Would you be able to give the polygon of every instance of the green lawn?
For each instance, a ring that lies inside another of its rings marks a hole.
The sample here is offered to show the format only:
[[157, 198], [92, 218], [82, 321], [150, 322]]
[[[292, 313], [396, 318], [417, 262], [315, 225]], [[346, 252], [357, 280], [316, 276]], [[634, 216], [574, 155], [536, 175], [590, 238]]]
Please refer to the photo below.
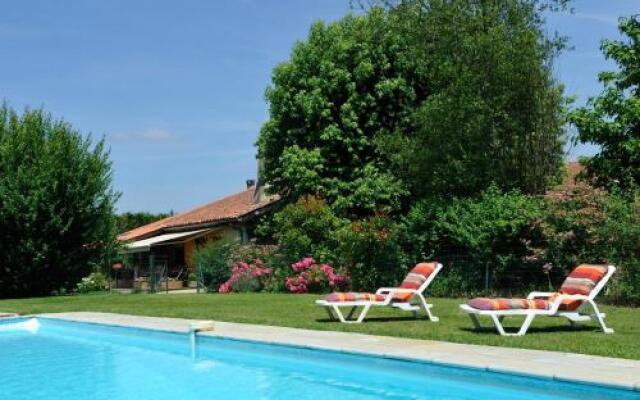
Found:
[[[328, 321], [325, 311], [312, 303], [319, 296], [309, 295], [266, 294], [239, 294], [219, 295], [215, 294], [187, 295], [135, 295], [102, 294], [11, 300], [0, 300], [0, 311], [27, 314], [51, 312], [82, 311], [110, 312], [154, 316], [192, 318], [282, 326], [321, 330], [333, 330], [422, 339], [431, 339], [455, 342], [573, 352], [634, 359], [640, 359], [640, 309], [604, 306], [603, 311], [607, 313], [608, 324], [617, 332], [612, 335], [605, 335], [591, 323], [579, 329], [571, 329], [565, 319], [537, 318], [525, 337], [500, 337], [491, 330], [484, 332], [474, 332], [469, 318], [458, 310], [459, 299], [436, 298], [429, 300], [435, 305], [434, 312], [441, 320], [435, 324], [424, 319], [415, 320], [407, 313], [392, 309], [373, 308], [366, 323], [358, 325], [348, 325]], [[507, 319], [506, 326], [516, 326]], [[520, 323], [514, 317], [513, 322]]]

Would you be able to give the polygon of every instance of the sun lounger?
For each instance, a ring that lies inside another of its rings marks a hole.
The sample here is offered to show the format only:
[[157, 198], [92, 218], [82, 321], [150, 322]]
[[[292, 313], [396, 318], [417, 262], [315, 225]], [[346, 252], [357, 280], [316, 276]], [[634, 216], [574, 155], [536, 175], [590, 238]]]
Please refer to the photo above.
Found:
[[[584, 264], [575, 268], [565, 280], [558, 292], [532, 292], [524, 299], [486, 298], [475, 298], [459, 307], [469, 315], [476, 329], [482, 328], [478, 316], [489, 316], [500, 335], [507, 336], [520, 336], [525, 335], [530, 325], [536, 316], [542, 316], [563, 317], [568, 319], [572, 325], [582, 322], [595, 319], [606, 334], [614, 333], [613, 329], [607, 327], [604, 320], [606, 315], [600, 312], [598, 307], [594, 300], [612, 276], [616, 269], [613, 265], [590, 265]], [[502, 324], [503, 319], [508, 316], [525, 316], [524, 321], [517, 333], [507, 333]], [[580, 314], [580, 309], [587, 305], [591, 306], [593, 314]]]
[[[396, 288], [392, 287], [380, 288], [374, 293], [360, 293], [356, 292], [340, 293], [332, 293], [323, 300], [317, 300], [316, 304], [325, 307], [331, 319], [337, 319], [343, 323], [362, 323], [371, 307], [378, 306], [382, 307], [389, 306], [412, 312], [416, 317], [419, 310], [423, 310], [430, 321], [439, 321], [431, 312], [432, 305], [427, 303], [423, 293], [443, 267], [439, 262], [417, 264], [407, 275], [400, 286]], [[351, 317], [360, 306], [362, 310], [354, 321]], [[349, 311], [346, 316], [341, 312], [341, 307], [348, 307]]]

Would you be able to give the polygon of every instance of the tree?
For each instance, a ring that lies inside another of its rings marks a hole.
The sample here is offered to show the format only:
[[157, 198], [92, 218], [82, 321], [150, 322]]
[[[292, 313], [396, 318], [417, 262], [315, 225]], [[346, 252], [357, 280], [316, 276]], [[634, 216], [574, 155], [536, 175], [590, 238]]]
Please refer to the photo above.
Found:
[[599, 96], [589, 99], [587, 106], [576, 109], [571, 115], [570, 120], [577, 127], [578, 133], [577, 139], [583, 143], [594, 143], [600, 146], [600, 151], [591, 158], [582, 160], [586, 167], [586, 177], [598, 186], [609, 189], [618, 188], [627, 191], [640, 185], [640, 16], [620, 19], [619, 30], [628, 37], [626, 41], [603, 40], [601, 48], [606, 57], [615, 61], [620, 68], [615, 72], [604, 72], [599, 75], [599, 80], [604, 86], [604, 90]]
[[0, 297], [19, 297], [48, 294], [59, 289], [70, 289], [96, 265], [102, 263], [114, 247], [115, 239], [114, 205], [118, 197], [112, 188], [111, 164], [103, 140], [93, 144], [91, 137], [85, 137], [67, 123], [54, 119], [42, 110], [27, 110], [21, 116], [4, 104], [0, 108]]
[[419, 197], [446, 196], [470, 196], [481, 192], [493, 183], [505, 191], [517, 189], [525, 193], [540, 194], [558, 180], [563, 162], [564, 126], [564, 105], [563, 88], [554, 78], [551, 70], [555, 55], [564, 47], [564, 38], [547, 37], [542, 11], [556, 3], [522, 0], [473, 1], [463, 0], [417, 0], [400, 2], [389, 10], [401, 23], [397, 28], [409, 44], [415, 58], [424, 60], [424, 67], [428, 72], [431, 93], [413, 115], [416, 131], [398, 132], [382, 142], [383, 148], [393, 159], [402, 179], [410, 185], [411, 191]]
[[167, 213], [161, 213], [155, 214], [147, 212], [126, 212], [117, 216], [117, 233], [123, 233], [138, 227], [163, 219], [168, 217], [173, 214], [173, 212]]
[[493, 182], [504, 190], [519, 189], [526, 193], [542, 193], [560, 175], [564, 129], [562, 88], [551, 76], [551, 63], [564, 41], [546, 37], [541, 5], [536, 1], [517, 0], [481, 1], [453, 0], [407, 0], [385, 7], [372, 7], [362, 16], [350, 15], [333, 24], [315, 23], [306, 41], [296, 44], [289, 61], [278, 66], [273, 73], [273, 85], [266, 92], [271, 117], [263, 127], [258, 141], [259, 155], [265, 162], [264, 176], [274, 191], [293, 200], [304, 194], [320, 195], [341, 215], [370, 215], [375, 211], [396, 211], [415, 197], [471, 195], [481, 192]]
[[319, 195], [341, 214], [367, 214], [377, 209], [392, 210], [398, 208], [402, 195], [406, 193], [404, 186], [390, 170], [389, 160], [376, 147], [375, 138], [386, 133], [410, 129], [412, 112], [426, 97], [428, 90], [420, 62], [411, 58], [403, 38], [390, 29], [389, 15], [377, 8], [363, 16], [350, 15], [333, 24], [315, 23], [311, 28], [308, 40], [295, 44], [290, 60], [276, 67], [272, 77], [273, 85], [265, 92], [270, 108], [270, 118], [263, 126], [257, 143], [260, 157], [264, 162], [264, 177], [273, 190], [292, 200], [306, 194]]

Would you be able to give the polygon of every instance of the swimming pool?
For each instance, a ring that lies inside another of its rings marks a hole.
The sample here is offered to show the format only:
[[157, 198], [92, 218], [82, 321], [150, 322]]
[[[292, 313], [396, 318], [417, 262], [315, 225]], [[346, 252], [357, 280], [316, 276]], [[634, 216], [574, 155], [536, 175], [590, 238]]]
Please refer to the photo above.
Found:
[[363, 399], [582, 399], [640, 399], [639, 392], [570, 383], [416, 362], [219, 338], [199, 337], [196, 356], [191, 352], [187, 335], [183, 334], [73, 322], [42, 318], [32, 319], [23, 318], [0, 321], [0, 400], [31, 399], [161, 400], [224, 399], [321, 399], [340, 400]]

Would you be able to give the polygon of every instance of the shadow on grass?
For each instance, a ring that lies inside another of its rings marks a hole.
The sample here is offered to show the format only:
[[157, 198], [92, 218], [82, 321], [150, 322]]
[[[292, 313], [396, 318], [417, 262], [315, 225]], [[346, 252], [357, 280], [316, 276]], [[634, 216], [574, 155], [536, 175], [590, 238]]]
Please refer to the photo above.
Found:
[[[545, 334], [575, 332], [592, 332], [600, 330], [599, 328], [592, 326], [585, 326], [587, 325], [573, 327], [569, 325], [565, 326], [558, 326], [536, 327], [530, 327], [527, 331], [526, 335], [535, 334]], [[461, 327], [460, 330], [465, 332], [483, 335], [499, 335], [494, 326], [483, 326], [480, 330], [470, 327]], [[516, 333], [519, 329], [519, 327], [505, 327], [505, 331], [508, 333]]]
[[[431, 322], [427, 317], [419, 317], [415, 318], [410, 316], [404, 317], [367, 317], [362, 323], [371, 322], [385, 322], [389, 323], [396, 322], [418, 321]], [[340, 323], [338, 319], [333, 320], [327, 317], [323, 318], [317, 318], [315, 322], [326, 323]]]

